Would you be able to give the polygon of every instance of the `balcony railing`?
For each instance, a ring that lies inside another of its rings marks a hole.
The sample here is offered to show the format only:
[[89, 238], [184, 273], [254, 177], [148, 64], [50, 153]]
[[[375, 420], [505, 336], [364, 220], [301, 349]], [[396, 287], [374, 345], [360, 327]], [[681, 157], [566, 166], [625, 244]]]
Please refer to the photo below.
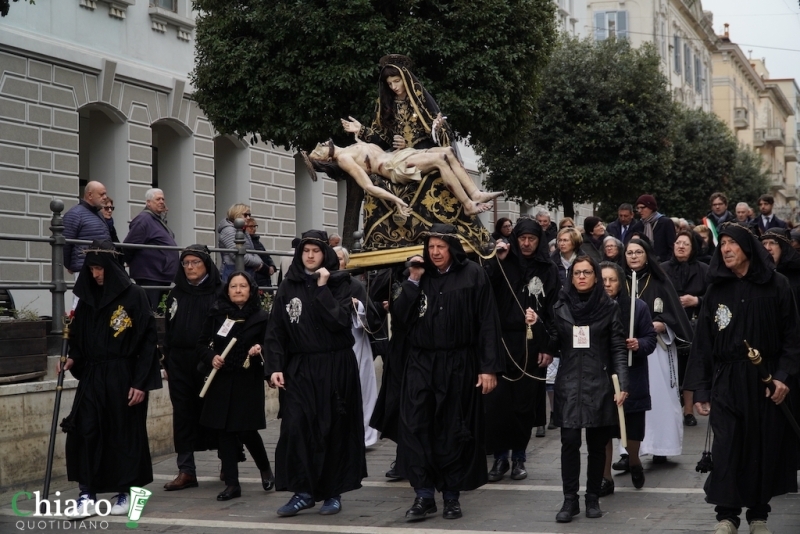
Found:
[[754, 130], [754, 146], [762, 146], [766, 145], [777, 146], [785, 146], [785, 134], [783, 128], [763, 128]]
[[786, 185], [784, 179], [782, 171], [777, 173], [768, 173], [767, 175], [770, 187], [777, 190], [781, 190], [785, 189]]
[[747, 129], [749, 126], [749, 113], [747, 108], [741, 107], [735, 107], [734, 110], [734, 119], [733, 121], [735, 129]]
[[784, 151], [784, 157], [785, 161], [790, 162], [797, 162], [797, 142], [795, 138], [791, 138], [785, 146]]

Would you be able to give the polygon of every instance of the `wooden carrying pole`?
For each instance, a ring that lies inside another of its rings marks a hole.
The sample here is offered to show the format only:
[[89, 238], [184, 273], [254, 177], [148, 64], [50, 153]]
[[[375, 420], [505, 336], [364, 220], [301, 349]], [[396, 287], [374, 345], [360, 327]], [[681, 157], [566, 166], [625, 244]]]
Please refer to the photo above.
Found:
[[[625, 420], [624, 414], [624, 410], [621, 404], [618, 408], [619, 419], [620, 433], [620, 438], [622, 447], [627, 448], [627, 436]], [[621, 391], [618, 376], [617, 374], [613, 374], [611, 378], [614, 386], [615, 393], [620, 395]]]
[[[200, 398], [204, 397], [216, 374], [218, 369], [213, 368], [208, 377], [205, 383], [203, 388], [199, 394]], [[229, 352], [237, 341], [237, 338], [232, 338], [228, 345], [220, 356], [221, 359], [224, 360]]]

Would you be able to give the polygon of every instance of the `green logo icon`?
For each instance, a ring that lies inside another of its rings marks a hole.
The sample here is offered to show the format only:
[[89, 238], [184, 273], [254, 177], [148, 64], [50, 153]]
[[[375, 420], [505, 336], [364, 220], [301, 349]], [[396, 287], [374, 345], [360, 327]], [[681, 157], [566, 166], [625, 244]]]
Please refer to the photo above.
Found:
[[152, 494], [152, 492], [144, 488], [136, 487], [130, 487], [130, 493], [131, 503], [129, 508], [128, 515], [129, 521], [125, 524], [129, 528], [134, 529], [138, 527], [138, 523], [137, 523], [141, 516], [145, 505]]

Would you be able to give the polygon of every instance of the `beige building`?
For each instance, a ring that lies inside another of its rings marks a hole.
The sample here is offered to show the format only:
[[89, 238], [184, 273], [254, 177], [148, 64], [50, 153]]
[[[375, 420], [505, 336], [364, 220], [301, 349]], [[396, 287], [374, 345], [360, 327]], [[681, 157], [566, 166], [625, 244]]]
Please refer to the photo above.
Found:
[[725, 32], [720, 38], [718, 49], [713, 56], [713, 111], [725, 121], [743, 146], [754, 149], [762, 156], [764, 168], [768, 175], [771, 192], [776, 198], [775, 212], [782, 218], [795, 219], [796, 215], [797, 183], [796, 112], [800, 111], [798, 100], [800, 93], [794, 80], [771, 80], [764, 59], [748, 59], [737, 44], [731, 41], [729, 27], [725, 24]]
[[591, 26], [591, 32], [598, 41], [614, 36], [627, 38], [635, 48], [649, 42], [655, 45], [661, 57], [661, 70], [667, 77], [674, 100], [691, 107], [712, 111], [712, 96], [709, 82], [712, 70], [712, 54], [717, 48], [719, 40], [713, 30], [711, 12], [703, 12], [701, 0], [587, 0], [588, 22]]

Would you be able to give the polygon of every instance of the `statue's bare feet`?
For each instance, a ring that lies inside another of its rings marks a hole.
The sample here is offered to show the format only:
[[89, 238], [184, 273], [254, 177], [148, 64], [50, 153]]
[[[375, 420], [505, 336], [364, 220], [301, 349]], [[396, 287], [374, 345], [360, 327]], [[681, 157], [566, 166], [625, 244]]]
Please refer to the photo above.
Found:
[[471, 202], [464, 205], [464, 212], [466, 215], [473, 216], [482, 213], [491, 209], [491, 204], [475, 202]]
[[471, 196], [474, 201], [482, 203], [491, 201], [505, 194], [505, 191], [496, 192], [486, 191], [488, 192], [478, 191]]

